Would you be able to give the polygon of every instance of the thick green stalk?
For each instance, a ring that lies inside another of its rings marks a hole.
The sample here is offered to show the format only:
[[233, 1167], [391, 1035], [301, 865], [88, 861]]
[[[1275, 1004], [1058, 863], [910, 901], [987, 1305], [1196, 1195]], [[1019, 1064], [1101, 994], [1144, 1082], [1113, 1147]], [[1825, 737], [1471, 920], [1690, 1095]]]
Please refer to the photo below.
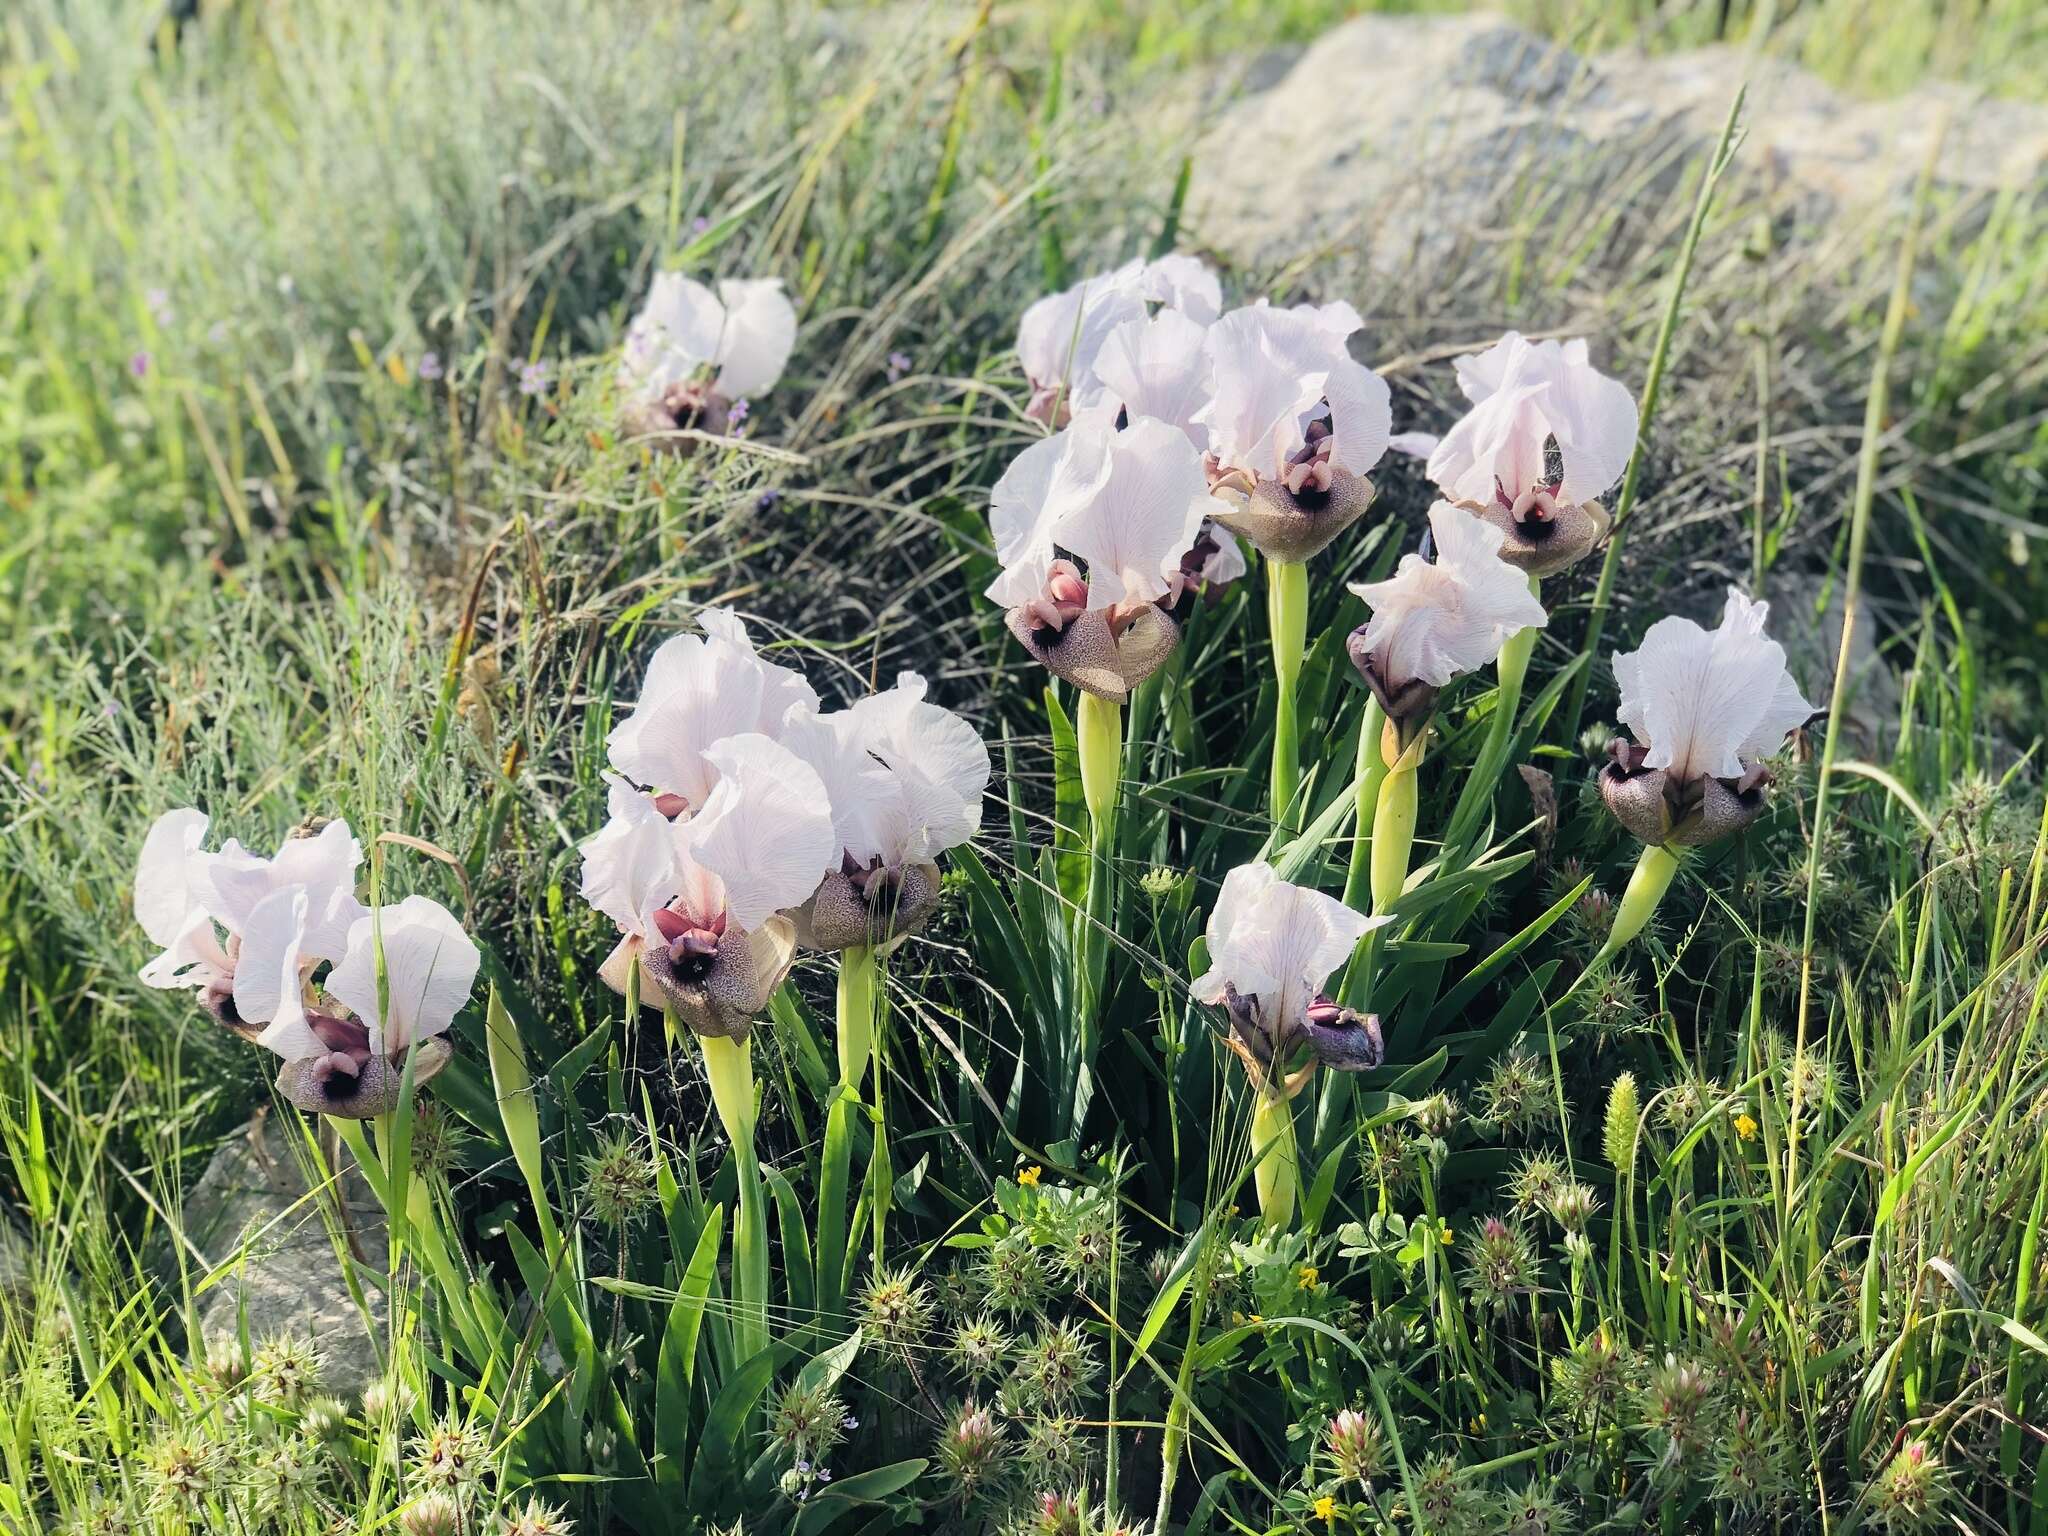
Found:
[[[1613, 523], [1596, 589], [1583, 650], [1589, 658], [1597, 655], [1627, 530], [1634, 508], [1649, 434], [1658, 406], [1663, 378], [1699, 240], [1719, 181], [1733, 159], [1738, 119], [1747, 87], [1737, 91], [1708, 164], [1680, 251], [1646, 377], [1640, 407], [1637, 438], [1615, 506]], [[1568, 742], [1576, 738], [1592, 669], [1589, 665], [1582, 667], [1573, 682], [1566, 704], [1558, 716]]]
[[1402, 751], [1396, 763], [1388, 765], [1375, 805], [1370, 856], [1370, 876], [1373, 914], [1384, 914], [1401, 895], [1408, 874], [1418, 814], [1418, 773], [1419, 751]]
[[1593, 964], [1597, 964], [1620, 950], [1646, 926], [1671, 884], [1680, 864], [1679, 855], [1668, 846], [1645, 845], [1619, 904], [1608, 936]]
[[[1531, 657], [1538, 637], [1537, 627], [1525, 627], [1506, 637], [1496, 662], [1497, 692], [1486, 739], [1458, 797], [1445, 833], [1445, 843], [1461, 844], [1491, 800], [1508, 758]], [[1529, 577], [1530, 590], [1540, 601], [1540, 577]]]
[[1359, 734], [1355, 775], [1356, 793], [1353, 839], [1343, 900], [1347, 906], [1363, 911], [1370, 896], [1371, 829], [1374, 821], [1379, 792], [1388, 771], [1379, 746], [1387, 718], [1376, 696], [1368, 701]]
[[1114, 814], [1117, 805], [1121, 764], [1122, 706], [1085, 691], [1080, 697], [1076, 725], [1079, 765], [1084, 797], [1092, 821], [1098, 828]]
[[840, 1075], [828, 1109], [821, 1158], [816, 1238], [818, 1310], [827, 1327], [834, 1327], [843, 1306], [848, 1215], [847, 1200], [852, 1152], [854, 1116], [860, 1104], [861, 1088], [873, 1053], [880, 963], [874, 949], [860, 945], [841, 954], [838, 981], [836, 1028]]
[[1291, 829], [1298, 825], [1301, 811], [1293, 804], [1299, 787], [1299, 734], [1296, 693], [1306, 642], [1308, 591], [1306, 566], [1298, 562], [1272, 561], [1268, 563], [1268, 602], [1270, 631], [1277, 687], [1270, 792], [1270, 812], [1274, 825]]
[[1276, 1085], [1260, 1087], [1250, 1129], [1254, 1176], [1262, 1217], [1266, 1225], [1276, 1230], [1285, 1230], [1293, 1221], [1298, 1183], [1298, 1152], [1291, 1104]]
[[751, 1040], [708, 1036], [699, 1038], [715, 1108], [738, 1160], [739, 1214], [733, 1237], [733, 1339], [736, 1358], [744, 1360], [768, 1347], [768, 1243], [762, 1183], [755, 1146], [754, 1080], [751, 1061]]
[[[1077, 748], [1084, 800], [1090, 817], [1090, 840], [1083, 905], [1076, 917], [1071, 948], [1074, 964], [1075, 1036], [1079, 1053], [1077, 1065], [1081, 1076], [1091, 1073], [1101, 1038], [1100, 1006], [1107, 966], [1111, 916], [1111, 891], [1122, 758], [1122, 706], [1085, 692], [1080, 697], [1076, 721]], [[1086, 1099], [1079, 1080], [1061, 1103], [1061, 1135], [1073, 1127], [1065, 1118]]]

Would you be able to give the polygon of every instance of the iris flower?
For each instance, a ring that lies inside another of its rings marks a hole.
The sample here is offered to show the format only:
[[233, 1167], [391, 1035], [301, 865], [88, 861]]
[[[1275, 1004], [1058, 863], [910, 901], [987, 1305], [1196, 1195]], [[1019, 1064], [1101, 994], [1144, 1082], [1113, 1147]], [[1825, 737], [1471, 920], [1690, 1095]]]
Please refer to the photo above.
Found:
[[1438, 690], [1456, 676], [1495, 662], [1512, 635], [1543, 626], [1548, 619], [1526, 576], [1500, 559], [1503, 531], [1459, 507], [1439, 501], [1429, 511], [1436, 559], [1406, 554], [1390, 579], [1350, 587], [1372, 610], [1370, 620], [1349, 636], [1348, 651], [1385, 715], [1375, 765], [1366, 754], [1375, 744], [1362, 733], [1359, 818], [1371, 817], [1372, 839], [1354, 865], [1350, 893], [1356, 900], [1360, 875], [1369, 875], [1374, 910], [1384, 912], [1405, 890], [1419, 801], [1418, 768]]
[[673, 636], [656, 649], [634, 708], [606, 740], [611, 764], [620, 774], [653, 792], [664, 815], [673, 816], [705, 805], [718, 775], [704, 754], [725, 737], [749, 733], [775, 736], [792, 707], [818, 709], [818, 696], [799, 672], [761, 659], [741, 620], [730, 609], [706, 608], [696, 616], [703, 634]]
[[1460, 507], [1439, 500], [1428, 512], [1436, 554], [1433, 563], [1414, 553], [1404, 556], [1393, 576], [1376, 583], [1353, 583], [1349, 589], [1372, 609], [1370, 620], [1353, 632], [1348, 645], [1351, 658], [1387, 714], [1409, 741], [1427, 720], [1439, 689], [1458, 675], [1475, 671], [1496, 659], [1506, 638], [1521, 629], [1545, 626], [1548, 617], [1522, 574], [1502, 560], [1503, 530]]
[[1367, 474], [1385, 453], [1391, 429], [1390, 398], [1386, 382], [1349, 356], [1346, 339], [1363, 323], [1349, 303], [1279, 309], [1263, 302], [1225, 314], [1209, 329], [1205, 342], [1211, 367], [1211, 397], [1194, 418], [1207, 432], [1208, 469], [1212, 485], [1231, 498], [1231, 510], [1219, 520], [1275, 561], [1300, 564], [1319, 552], [1362, 515], [1375, 493]]
[[1618, 715], [1631, 734], [1614, 740], [1598, 784], [1615, 818], [1645, 844], [1615, 914], [1601, 953], [1615, 953], [1646, 926], [1677, 873], [1680, 849], [1708, 843], [1748, 826], [1762, 810], [1769, 776], [1761, 761], [1815, 713], [1788, 673], [1783, 648], [1763, 634], [1769, 606], [1729, 589], [1720, 626], [1711, 633], [1689, 619], [1666, 617], [1650, 627], [1637, 651], [1615, 656], [1614, 669], [1620, 692]]
[[[1364, 916], [1325, 894], [1281, 880], [1269, 865], [1254, 863], [1235, 867], [1226, 876], [1207, 926], [1209, 969], [1191, 985], [1195, 1000], [1223, 1007], [1232, 1025], [1229, 1041], [1245, 1067], [1259, 1098], [1252, 1129], [1255, 1177], [1264, 1216], [1271, 1225], [1283, 1225], [1291, 1218], [1297, 1174], [1290, 1100], [1304, 1088], [1318, 1063], [1349, 1072], [1380, 1066], [1385, 1054], [1378, 1020], [1338, 1006], [1322, 990], [1330, 975], [1347, 962], [1363, 934], [1389, 920]], [[1308, 1059], [1296, 1070], [1291, 1063], [1305, 1046]]]
[[1478, 513], [1505, 534], [1501, 558], [1538, 578], [1566, 568], [1588, 553], [1606, 533], [1610, 518], [1596, 500], [1620, 479], [1635, 445], [1638, 423], [1637, 405], [1626, 387], [1592, 368], [1585, 340], [1533, 342], [1511, 331], [1493, 348], [1456, 360], [1457, 378], [1472, 407], [1430, 452], [1426, 472], [1448, 498]]
[[699, 1036], [744, 1040], [794, 959], [795, 931], [788, 913], [810, 899], [831, 852], [834, 826], [824, 787], [809, 765], [768, 736], [750, 732], [724, 737], [692, 754], [711, 782], [704, 799], [670, 815], [663, 798], [645, 792], [615, 775], [607, 775], [609, 821], [584, 847], [582, 896], [616, 923], [622, 936], [599, 971], [606, 983], [625, 994], [632, 967], [640, 969], [643, 999], [665, 1005]]
[[1167, 657], [1178, 640], [1178, 628], [1159, 602], [1178, 597], [1182, 558], [1195, 544], [1204, 520], [1227, 510], [1209, 496], [1200, 457], [1182, 432], [1162, 421], [1141, 417], [1120, 430], [1092, 415], [1029, 447], [1012, 463], [992, 492], [991, 524], [1002, 569], [985, 594], [1008, 609], [1008, 627], [1034, 658], [1090, 695], [1118, 705]]
[[1099, 404], [1105, 387], [1097, 372], [1097, 361], [1112, 333], [1130, 321], [1144, 322], [1154, 305], [1179, 313], [1198, 326], [1212, 322], [1221, 310], [1221, 289], [1216, 275], [1193, 257], [1175, 254], [1151, 262], [1135, 261], [1033, 302], [1021, 318], [1016, 348], [1032, 393], [1026, 415], [1050, 427], [1064, 426], [1072, 416]]
[[1692, 846], [1710, 842], [1746, 827], [1760, 813], [1769, 776], [1761, 760], [1781, 749], [1788, 735], [1815, 713], [1788, 672], [1783, 647], [1764, 634], [1769, 607], [1730, 588], [1719, 627], [1710, 632], [1688, 618], [1666, 617], [1650, 627], [1637, 651], [1615, 656], [1614, 669], [1620, 692], [1619, 717], [1631, 735], [1614, 741], [1599, 783], [1608, 806], [1627, 829], [1646, 844]]
[[[428, 897], [414, 896], [370, 913], [352, 890], [362, 851], [345, 822], [331, 821], [318, 835], [288, 839], [273, 858], [262, 858], [232, 840], [211, 854], [202, 848], [208, 823], [205, 813], [190, 809], [168, 812], [151, 827], [140, 858], [134, 895], [138, 922], [164, 952], [143, 969], [142, 980], [158, 988], [191, 987], [225, 1027], [283, 1058], [276, 1086], [302, 1110], [363, 1119], [396, 1109], [408, 1051], [413, 1051], [414, 1083], [425, 1082], [445, 1067], [452, 1053], [442, 1036], [470, 995], [480, 954], [452, 914]], [[381, 945], [387, 1006], [380, 1006], [376, 965]], [[313, 982], [320, 965], [332, 961], [323, 984]]]
[[779, 279], [721, 280], [715, 290], [675, 272], [662, 272], [655, 277], [645, 304], [628, 329], [617, 380], [625, 398], [622, 422], [628, 435], [653, 437], [670, 447], [686, 451], [690, 442], [675, 435], [690, 430], [723, 435], [736, 422], [735, 403], [762, 396], [779, 380], [794, 346], [798, 319]]
[[793, 915], [798, 943], [827, 952], [866, 946], [885, 950], [922, 927], [939, 902], [938, 855], [970, 840], [980, 826], [982, 799], [992, 771], [987, 749], [969, 721], [925, 699], [925, 679], [906, 671], [892, 689], [864, 698], [847, 709], [823, 714], [798, 706], [783, 721], [780, 739], [816, 771], [830, 804], [835, 846], [814, 895]]

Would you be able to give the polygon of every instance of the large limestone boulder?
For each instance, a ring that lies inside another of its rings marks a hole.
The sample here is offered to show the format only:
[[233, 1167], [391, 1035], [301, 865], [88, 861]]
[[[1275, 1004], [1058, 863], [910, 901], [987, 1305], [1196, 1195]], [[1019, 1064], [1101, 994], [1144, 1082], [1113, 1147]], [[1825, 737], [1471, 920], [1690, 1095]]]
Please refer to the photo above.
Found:
[[1656, 206], [1648, 193], [1676, 188], [1711, 147], [1739, 85], [1750, 79], [1740, 163], [1781, 207], [1813, 215], [1860, 205], [1878, 216], [1911, 185], [1946, 120], [1937, 178], [1969, 191], [2041, 187], [2048, 176], [2048, 108], [2012, 102], [1971, 102], [1956, 88], [1932, 85], [1891, 101], [1855, 103], [1796, 67], [1721, 45], [1654, 57], [1625, 52], [1585, 58], [1494, 16], [1363, 15], [1332, 30], [1283, 69], [1248, 73], [1245, 94], [1212, 119], [1197, 151], [1188, 218], [1196, 238], [1234, 263], [1274, 267], [1298, 265], [1324, 247], [1356, 246], [1382, 271], [1423, 265], [1477, 231], [1521, 225], [1581, 238], [1589, 210]]
[[[229, 1268], [222, 1280], [200, 1298], [202, 1331], [208, 1346], [238, 1341], [244, 1307], [252, 1346], [284, 1333], [311, 1342], [322, 1354], [322, 1389], [345, 1396], [357, 1393], [377, 1375], [377, 1354], [370, 1327], [383, 1334], [383, 1297], [373, 1280], [387, 1270], [388, 1244], [383, 1211], [343, 1150], [346, 1174], [310, 1197], [298, 1124], [282, 1125], [265, 1110], [242, 1133], [224, 1142], [184, 1202], [184, 1232], [189, 1263]], [[368, 1324], [349, 1287], [342, 1255], [366, 1268], [362, 1287], [372, 1315]]]

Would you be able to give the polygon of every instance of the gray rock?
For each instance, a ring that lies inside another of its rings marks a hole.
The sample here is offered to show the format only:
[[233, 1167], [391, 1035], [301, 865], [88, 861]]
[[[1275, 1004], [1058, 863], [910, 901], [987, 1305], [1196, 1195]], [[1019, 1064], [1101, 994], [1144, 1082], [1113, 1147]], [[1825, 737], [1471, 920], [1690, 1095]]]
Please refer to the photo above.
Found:
[[[384, 1297], [370, 1277], [382, 1276], [389, 1261], [384, 1214], [344, 1149], [337, 1149], [346, 1171], [341, 1179], [309, 1200], [298, 1126], [281, 1126], [267, 1110], [251, 1120], [246, 1132], [223, 1143], [183, 1204], [188, 1247], [214, 1266], [233, 1263], [229, 1273], [200, 1299], [200, 1324], [207, 1346], [238, 1342], [244, 1307], [251, 1347], [284, 1333], [311, 1341], [322, 1355], [322, 1389], [345, 1397], [359, 1392], [378, 1372], [372, 1329], [383, 1335]], [[369, 1270], [362, 1287], [372, 1317], [368, 1324], [352, 1293], [336, 1245], [337, 1232], [344, 1248]]]
[[1319, 247], [1357, 245], [1382, 272], [1435, 262], [1459, 241], [1522, 217], [1558, 221], [1574, 237], [1586, 207], [1573, 194], [1592, 194], [1596, 208], [1625, 195], [1640, 208], [1645, 190], [1676, 188], [1715, 138], [1745, 71], [1751, 72], [1741, 163], [1794, 207], [1812, 214], [1851, 204], [1879, 204], [1911, 187], [1943, 118], [1949, 119], [1937, 177], [1965, 190], [2039, 187], [2048, 168], [2048, 108], [2013, 102], [1973, 103], [1955, 88], [1933, 85], [1882, 103], [1850, 101], [1796, 67], [1721, 45], [1653, 57], [1627, 52], [1584, 58], [1493, 16], [1363, 15], [1327, 33], [1272, 84], [1244, 95], [1214, 119], [1198, 148], [1189, 200], [1189, 224], [1200, 242], [1241, 265], [1299, 264]]

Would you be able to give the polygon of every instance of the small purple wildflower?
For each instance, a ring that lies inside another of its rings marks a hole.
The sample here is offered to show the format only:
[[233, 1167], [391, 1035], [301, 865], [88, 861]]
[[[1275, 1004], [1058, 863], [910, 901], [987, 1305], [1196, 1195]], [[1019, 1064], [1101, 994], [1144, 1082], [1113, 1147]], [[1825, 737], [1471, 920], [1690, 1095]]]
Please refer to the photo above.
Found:
[[422, 381], [433, 382], [443, 378], [443, 367], [437, 353], [431, 350], [424, 353], [419, 360], [417, 367], [417, 375]]
[[811, 1469], [811, 1465], [807, 1459], [798, 1459], [795, 1463], [795, 1469], [800, 1473], [809, 1473]]
[[520, 371], [519, 382], [519, 389], [522, 394], [529, 396], [541, 395], [548, 388], [550, 373], [549, 366], [544, 362], [536, 361], [525, 364]]
[[699, 215], [693, 219], [691, 227], [692, 233], [701, 235], [709, 228], [710, 222], [707, 216]]
[[859, 1419], [853, 1414], [849, 1413], [842, 1419], [842, 1428], [848, 1431], [858, 1430], [859, 1426]]
[[890, 382], [896, 382], [902, 375], [910, 370], [912, 363], [908, 355], [900, 351], [893, 351], [887, 355], [886, 364], [887, 375]]
[[750, 401], [744, 396], [732, 402], [728, 412], [728, 422], [735, 430], [748, 418], [751, 408]]
[[820, 1468], [817, 1472], [816, 1477], [819, 1482], [831, 1482], [833, 1474], [829, 1468]]
[[116, 718], [120, 712], [121, 706], [119, 702], [109, 698], [101, 705], [101, 713], [103, 717], [110, 720]]
[[139, 380], [143, 378], [150, 372], [153, 361], [151, 354], [146, 350], [138, 350], [129, 359], [129, 370], [132, 376]]
[[758, 514], [772, 513], [781, 503], [783, 493], [780, 489], [771, 488], [762, 492], [756, 500], [755, 509]]

